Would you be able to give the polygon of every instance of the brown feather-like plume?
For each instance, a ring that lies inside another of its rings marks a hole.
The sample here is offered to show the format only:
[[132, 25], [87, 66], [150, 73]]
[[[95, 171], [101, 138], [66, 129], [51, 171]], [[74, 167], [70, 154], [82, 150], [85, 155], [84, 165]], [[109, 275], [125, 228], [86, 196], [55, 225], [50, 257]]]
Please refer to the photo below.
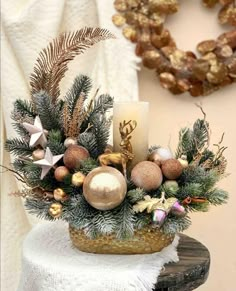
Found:
[[85, 99], [85, 95], [83, 94], [81, 94], [79, 98], [73, 111], [69, 126], [68, 136], [73, 138], [77, 138], [79, 136], [80, 130], [81, 125], [85, 117], [85, 113], [83, 109], [83, 107]]
[[88, 48], [100, 41], [111, 38], [115, 38], [109, 31], [105, 29], [95, 28], [83, 28], [76, 32], [64, 33], [50, 43], [47, 48], [43, 49], [40, 53], [35, 66], [33, 72], [30, 77], [31, 93], [32, 95], [36, 93], [41, 90], [44, 90], [51, 96], [53, 104], [56, 101], [60, 94], [59, 83], [64, 76], [68, 68], [67, 66], [69, 62], [75, 58], [75, 56], [82, 53]]

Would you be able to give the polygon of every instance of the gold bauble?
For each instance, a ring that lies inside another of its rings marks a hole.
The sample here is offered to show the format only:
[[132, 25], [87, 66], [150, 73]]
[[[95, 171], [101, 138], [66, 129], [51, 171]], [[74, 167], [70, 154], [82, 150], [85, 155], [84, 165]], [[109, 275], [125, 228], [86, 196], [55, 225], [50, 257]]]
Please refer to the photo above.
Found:
[[95, 208], [101, 210], [107, 210], [112, 209], [116, 207], [121, 204], [125, 197], [127, 190], [127, 186], [126, 181], [124, 177], [117, 169], [107, 166], [103, 166], [94, 169], [87, 175], [84, 181], [83, 188], [83, 194], [88, 203]]
[[67, 168], [72, 169], [79, 168], [82, 161], [83, 161], [89, 158], [89, 153], [86, 148], [83, 147], [78, 145], [70, 145], [65, 152], [64, 155], [63, 159], [64, 163]]
[[59, 218], [61, 216], [62, 212], [62, 205], [59, 203], [55, 203], [51, 204], [51, 205], [49, 209], [49, 214], [54, 218]]
[[186, 168], [187, 168], [189, 164], [188, 165], [187, 157], [184, 155], [182, 155], [180, 159], [179, 157], [178, 160], [182, 166], [184, 170]]
[[68, 169], [64, 166], [61, 166], [57, 167], [54, 173], [55, 179], [60, 182], [63, 182], [64, 178], [70, 173]]
[[162, 162], [161, 169], [163, 174], [167, 179], [174, 180], [178, 178], [181, 175], [183, 168], [180, 162], [176, 159], [169, 159], [167, 160]]
[[32, 156], [34, 161], [40, 160], [44, 158], [45, 154], [44, 150], [42, 149], [37, 149], [33, 151]]
[[136, 186], [141, 188], [145, 190], [145, 191], [149, 191], [157, 189], [161, 185], [163, 178], [162, 173], [160, 167], [156, 164], [150, 161], [143, 161], [141, 162], [140, 162], [132, 169], [131, 174], [131, 179]]
[[54, 199], [58, 201], [64, 201], [68, 200], [68, 196], [67, 195], [64, 191], [63, 189], [59, 188], [58, 188], [54, 190], [53, 193]]
[[75, 138], [69, 137], [67, 138], [66, 138], [64, 142], [64, 146], [67, 148], [71, 145], [77, 145], [77, 140]]
[[72, 175], [72, 179], [71, 183], [75, 186], [78, 187], [82, 186], [85, 178], [85, 175], [84, 174], [80, 172], [77, 172]]

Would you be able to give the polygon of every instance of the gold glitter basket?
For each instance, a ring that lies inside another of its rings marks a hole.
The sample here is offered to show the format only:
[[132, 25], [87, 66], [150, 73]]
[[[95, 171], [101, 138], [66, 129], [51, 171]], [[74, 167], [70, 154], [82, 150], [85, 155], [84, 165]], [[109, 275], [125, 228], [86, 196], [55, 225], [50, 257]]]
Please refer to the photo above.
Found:
[[136, 230], [133, 237], [127, 240], [118, 240], [114, 234], [106, 235], [102, 235], [95, 239], [91, 239], [86, 236], [83, 230], [79, 230], [71, 226], [69, 226], [70, 237], [74, 246], [75, 246], [80, 250], [84, 252], [92, 253], [105, 254], [145, 254], [157, 252], [161, 251], [165, 247], [172, 243], [175, 235], [166, 235], [161, 231], [156, 229], [150, 228], [144, 228], [140, 230]]

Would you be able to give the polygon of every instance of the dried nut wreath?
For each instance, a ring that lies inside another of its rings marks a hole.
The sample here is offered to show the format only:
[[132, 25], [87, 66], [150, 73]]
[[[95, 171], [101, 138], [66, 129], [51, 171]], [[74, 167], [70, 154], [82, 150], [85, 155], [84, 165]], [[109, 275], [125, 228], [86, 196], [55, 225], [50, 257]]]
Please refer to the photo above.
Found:
[[[168, 15], [178, 12], [179, 6], [179, 0], [116, 0], [114, 4], [116, 9], [120, 13], [113, 15], [113, 21], [116, 26], [124, 26], [123, 31], [124, 36], [136, 44], [136, 54], [142, 58], [143, 65], [150, 69], [155, 69], [160, 79], [161, 84], [164, 88], [168, 89], [174, 94], [180, 94], [189, 91], [192, 96], [207, 95], [219, 89], [236, 81], [236, 30], [230, 30], [220, 35], [216, 40], [212, 39], [201, 41], [197, 46], [197, 50], [201, 57], [197, 57], [192, 51], [183, 51], [177, 48], [176, 43], [169, 30], [164, 27], [165, 21]], [[203, 3], [206, 7], [211, 8], [218, 4], [222, 6], [218, 15], [219, 24], [236, 26], [236, 2], [233, 0], [203, 0]]]

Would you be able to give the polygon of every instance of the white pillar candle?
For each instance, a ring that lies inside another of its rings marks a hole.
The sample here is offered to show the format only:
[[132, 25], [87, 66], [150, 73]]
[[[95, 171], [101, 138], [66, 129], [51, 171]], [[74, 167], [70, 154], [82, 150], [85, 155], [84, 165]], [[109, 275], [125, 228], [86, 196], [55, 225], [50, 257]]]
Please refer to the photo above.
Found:
[[149, 108], [149, 102], [134, 102], [114, 102], [113, 119], [113, 144], [115, 153], [121, 151], [120, 145], [121, 141], [121, 137], [119, 129], [119, 124], [125, 120], [127, 121], [131, 120], [135, 120], [137, 122], [137, 126], [131, 134], [130, 133], [131, 137], [130, 141], [133, 149], [134, 158], [132, 162], [132, 167], [139, 162], [147, 159], [148, 151], [148, 140], [149, 124], [148, 120]]

